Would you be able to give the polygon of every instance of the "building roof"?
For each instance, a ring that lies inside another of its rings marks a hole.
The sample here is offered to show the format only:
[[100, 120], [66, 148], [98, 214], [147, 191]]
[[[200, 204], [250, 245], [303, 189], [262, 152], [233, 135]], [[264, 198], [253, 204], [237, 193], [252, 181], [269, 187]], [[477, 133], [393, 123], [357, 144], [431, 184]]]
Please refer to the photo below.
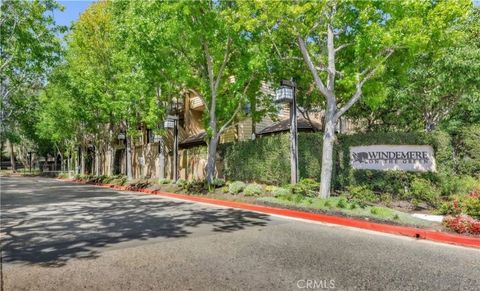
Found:
[[179, 141], [179, 146], [182, 147], [187, 147], [194, 146], [202, 144], [206, 144], [205, 139], [206, 133], [207, 132], [203, 131], [202, 132], [195, 134], [189, 136], [180, 142]]
[[[290, 119], [285, 119], [268, 126], [256, 134], [261, 135], [263, 135], [275, 133], [279, 132], [288, 131], [290, 130]], [[306, 119], [302, 117], [298, 117], [297, 120], [297, 127], [298, 131], [308, 131], [321, 130], [321, 124], [313, 120], [311, 122]]]

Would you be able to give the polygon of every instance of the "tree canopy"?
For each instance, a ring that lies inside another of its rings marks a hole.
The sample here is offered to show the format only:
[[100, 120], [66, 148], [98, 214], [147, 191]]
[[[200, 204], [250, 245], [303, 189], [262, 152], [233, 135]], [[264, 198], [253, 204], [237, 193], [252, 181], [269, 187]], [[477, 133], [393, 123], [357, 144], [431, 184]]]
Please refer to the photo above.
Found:
[[[73, 25], [62, 48], [60, 36], [66, 29], [55, 24], [49, 12], [61, 8], [55, 1], [28, 1], [2, 1], [1, 52], [2, 136], [20, 136], [27, 133], [33, 138], [47, 140], [63, 150], [82, 144], [92, 144], [100, 150], [110, 149], [119, 131], [128, 129], [127, 136], [134, 137], [142, 126], [162, 132], [162, 120], [167, 116], [167, 103], [189, 90], [201, 97], [206, 105], [203, 117], [209, 151], [207, 177], [211, 181], [215, 170], [214, 161], [220, 135], [229, 127], [249, 115], [256, 121], [272, 110], [271, 98], [261, 93], [260, 87], [265, 81], [275, 87], [281, 79], [293, 79], [298, 85], [298, 102], [302, 111], [315, 109], [324, 113], [324, 168], [327, 173], [336, 133], [336, 124], [341, 117], [356, 119], [363, 125], [362, 130], [432, 130], [437, 127], [456, 128], [462, 124], [479, 122], [480, 47], [479, 9], [474, 7], [470, 0], [450, 1], [263, 1], [103, 1], [90, 5]], [[329, 183], [325, 179], [322, 184], [324, 194], [328, 191]]]

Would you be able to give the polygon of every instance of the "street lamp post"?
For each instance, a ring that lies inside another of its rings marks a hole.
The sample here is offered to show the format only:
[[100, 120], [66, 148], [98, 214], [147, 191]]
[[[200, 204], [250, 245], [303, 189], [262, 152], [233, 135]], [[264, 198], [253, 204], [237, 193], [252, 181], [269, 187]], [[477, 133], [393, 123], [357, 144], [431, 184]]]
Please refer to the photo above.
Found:
[[30, 151], [28, 152], [29, 158], [29, 171], [31, 174], [32, 170], [32, 151]]
[[160, 179], [164, 179], [165, 177], [165, 167], [164, 148], [164, 139], [162, 135], [158, 134], [154, 134], [153, 138], [153, 142], [158, 144], [159, 165], [159, 175], [158, 175]]
[[164, 127], [167, 128], [172, 128], [173, 130], [174, 139], [173, 150], [173, 178], [176, 182], [178, 179], [178, 121], [179, 117], [170, 115], [167, 118], [164, 123]]
[[131, 172], [129, 169], [130, 166], [129, 161], [129, 150], [127, 137], [125, 132], [120, 132], [117, 137], [118, 137], [119, 140], [123, 140], [124, 141], [125, 151], [125, 175], [126, 175], [128, 180], [129, 180], [133, 177], [131, 177]]
[[81, 174], [82, 170], [82, 156], [80, 155], [84, 154], [82, 152], [82, 148], [79, 144], [77, 151], [77, 174]]
[[275, 102], [280, 103], [290, 103], [290, 132], [291, 170], [291, 184], [295, 184], [299, 181], [298, 160], [298, 137], [297, 124], [296, 95], [295, 97], [296, 90], [296, 86], [295, 82], [288, 80], [282, 80], [280, 88], [276, 90], [275, 98]]
[[173, 129], [174, 142], [173, 147], [173, 178], [176, 182], [178, 179], [178, 146], [179, 142], [178, 135], [178, 124], [180, 112], [182, 111], [183, 105], [183, 101], [179, 98], [175, 98], [170, 104], [168, 110], [173, 115], [168, 115], [164, 122], [164, 128], [169, 128]]

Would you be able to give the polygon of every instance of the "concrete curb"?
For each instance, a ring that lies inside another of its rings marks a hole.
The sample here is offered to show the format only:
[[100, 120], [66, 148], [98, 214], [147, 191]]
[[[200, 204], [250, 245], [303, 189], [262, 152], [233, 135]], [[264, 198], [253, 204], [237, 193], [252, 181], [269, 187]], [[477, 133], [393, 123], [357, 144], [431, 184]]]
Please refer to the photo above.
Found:
[[[94, 184], [97, 186], [115, 189], [115, 190], [139, 192], [184, 200], [234, 208], [270, 214], [321, 222], [374, 231], [411, 237], [421, 239], [444, 243], [464, 246], [476, 248], [480, 248], [480, 238], [452, 234], [439, 231], [411, 227], [385, 224], [338, 216], [323, 214], [265, 206], [233, 201], [221, 200], [210, 198], [181, 194], [171, 193], [148, 189], [134, 190], [128, 190], [127, 187], [107, 184]], [[84, 182], [72, 181], [79, 183]]]

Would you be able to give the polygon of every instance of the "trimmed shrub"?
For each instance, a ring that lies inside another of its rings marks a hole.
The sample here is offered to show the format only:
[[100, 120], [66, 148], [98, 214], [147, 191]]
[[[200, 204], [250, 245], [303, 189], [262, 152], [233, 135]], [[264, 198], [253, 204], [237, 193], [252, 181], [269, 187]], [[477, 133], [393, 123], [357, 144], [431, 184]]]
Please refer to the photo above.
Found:
[[118, 175], [120, 176], [114, 176], [116, 177], [112, 179], [109, 183], [114, 185], [121, 186], [125, 185], [127, 181], [127, 177], [122, 175]]
[[447, 196], [452, 194], [463, 195], [467, 195], [471, 192], [477, 188], [480, 188], [480, 177], [474, 178], [476, 177], [469, 176], [463, 175], [465, 176], [449, 176], [445, 175], [440, 177], [440, 184], [442, 195]]
[[248, 184], [243, 191], [246, 197], [247, 196], [254, 196], [262, 194], [262, 190], [260, 186], [256, 184]]
[[[290, 182], [290, 159], [289, 134], [275, 134], [277, 135], [266, 136], [252, 140], [238, 142], [229, 144], [221, 145], [221, 156], [225, 163], [224, 172], [226, 178], [230, 180], [255, 181], [261, 183], [276, 185], [286, 184]], [[319, 180], [320, 176], [320, 171], [322, 147], [322, 133], [299, 133], [299, 167], [300, 177]]]
[[289, 187], [292, 193], [304, 196], [311, 197], [316, 197], [318, 193], [321, 184], [312, 179], [307, 178], [305, 179], [301, 179], [297, 184], [291, 185]]
[[192, 181], [188, 181], [184, 184], [182, 188], [188, 193], [200, 194], [201, 193], [207, 192], [208, 189], [209, 191], [206, 181], [202, 180], [196, 180]]
[[364, 207], [371, 203], [373, 203], [378, 202], [379, 198], [374, 192], [367, 187], [365, 186], [349, 186], [346, 193], [348, 200], [362, 207]]
[[244, 182], [239, 181], [235, 181], [235, 182], [230, 183], [229, 188], [229, 193], [234, 194], [238, 194], [242, 192], [245, 189], [246, 185]]
[[471, 216], [475, 218], [480, 219], [480, 187], [469, 194], [471, 195], [465, 196], [454, 196], [451, 200], [444, 203], [439, 207], [438, 212], [445, 215], [454, 215], [465, 214]]
[[227, 186], [225, 186], [221, 188], [221, 192], [224, 193], [229, 193], [229, 187]]
[[344, 198], [340, 198], [337, 203], [337, 207], [340, 208], [348, 208], [349, 205], [348, 204], [346, 199]]
[[58, 178], [64, 179], [69, 178], [69, 176], [68, 172], [62, 172], [58, 174]]
[[139, 180], [134, 180], [128, 183], [127, 188], [129, 190], [133, 190], [144, 189], [148, 187], [150, 185], [150, 181], [143, 179], [137, 179]]
[[290, 191], [291, 190], [280, 187], [275, 187], [272, 191], [273, 196], [279, 198], [284, 197], [290, 194]]
[[184, 179], [178, 179], [175, 184], [180, 188], [184, 188], [188, 183], [188, 181]]
[[219, 188], [225, 186], [225, 181], [224, 179], [214, 178], [211, 184], [210, 185], [216, 188]]
[[[351, 135], [338, 135], [334, 153], [333, 186], [335, 190], [345, 190], [349, 186], [365, 186], [375, 192], [389, 192], [394, 197], [400, 198], [410, 191], [412, 180], [419, 177], [428, 180], [437, 185], [441, 183], [442, 177], [452, 177], [454, 172], [453, 149], [450, 136], [446, 133], [439, 131], [429, 133], [418, 132], [404, 133], [393, 132], [387, 133], [362, 133]], [[225, 163], [224, 173], [227, 178], [232, 180], [253, 181], [269, 184], [278, 185], [286, 184], [290, 182], [289, 139], [289, 134], [279, 134], [270, 136], [265, 136], [252, 141], [245, 141], [236, 143], [221, 145], [221, 156]], [[350, 164], [350, 146], [371, 145], [373, 144], [398, 144], [429, 145], [433, 147], [437, 164], [437, 173], [390, 171], [352, 170]], [[322, 133], [299, 133], [299, 165], [300, 177], [313, 179], [315, 181], [320, 181], [322, 146]]]
[[264, 191], [268, 193], [272, 193], [273, 191], [276, 187], [271, 185], [267, 185], [266, 187], [265, 185]]
[[428, 180], [420, 178], [414, 178], [411, 184], [411, 191], [413, 199], [425, 202], [432, 206], [436, 206], [438, 202], [439, 198], [440, 191]]
[[158, 183], [162, 185], [172, 184], [173, 181], [169, 179], [159, 179]]

